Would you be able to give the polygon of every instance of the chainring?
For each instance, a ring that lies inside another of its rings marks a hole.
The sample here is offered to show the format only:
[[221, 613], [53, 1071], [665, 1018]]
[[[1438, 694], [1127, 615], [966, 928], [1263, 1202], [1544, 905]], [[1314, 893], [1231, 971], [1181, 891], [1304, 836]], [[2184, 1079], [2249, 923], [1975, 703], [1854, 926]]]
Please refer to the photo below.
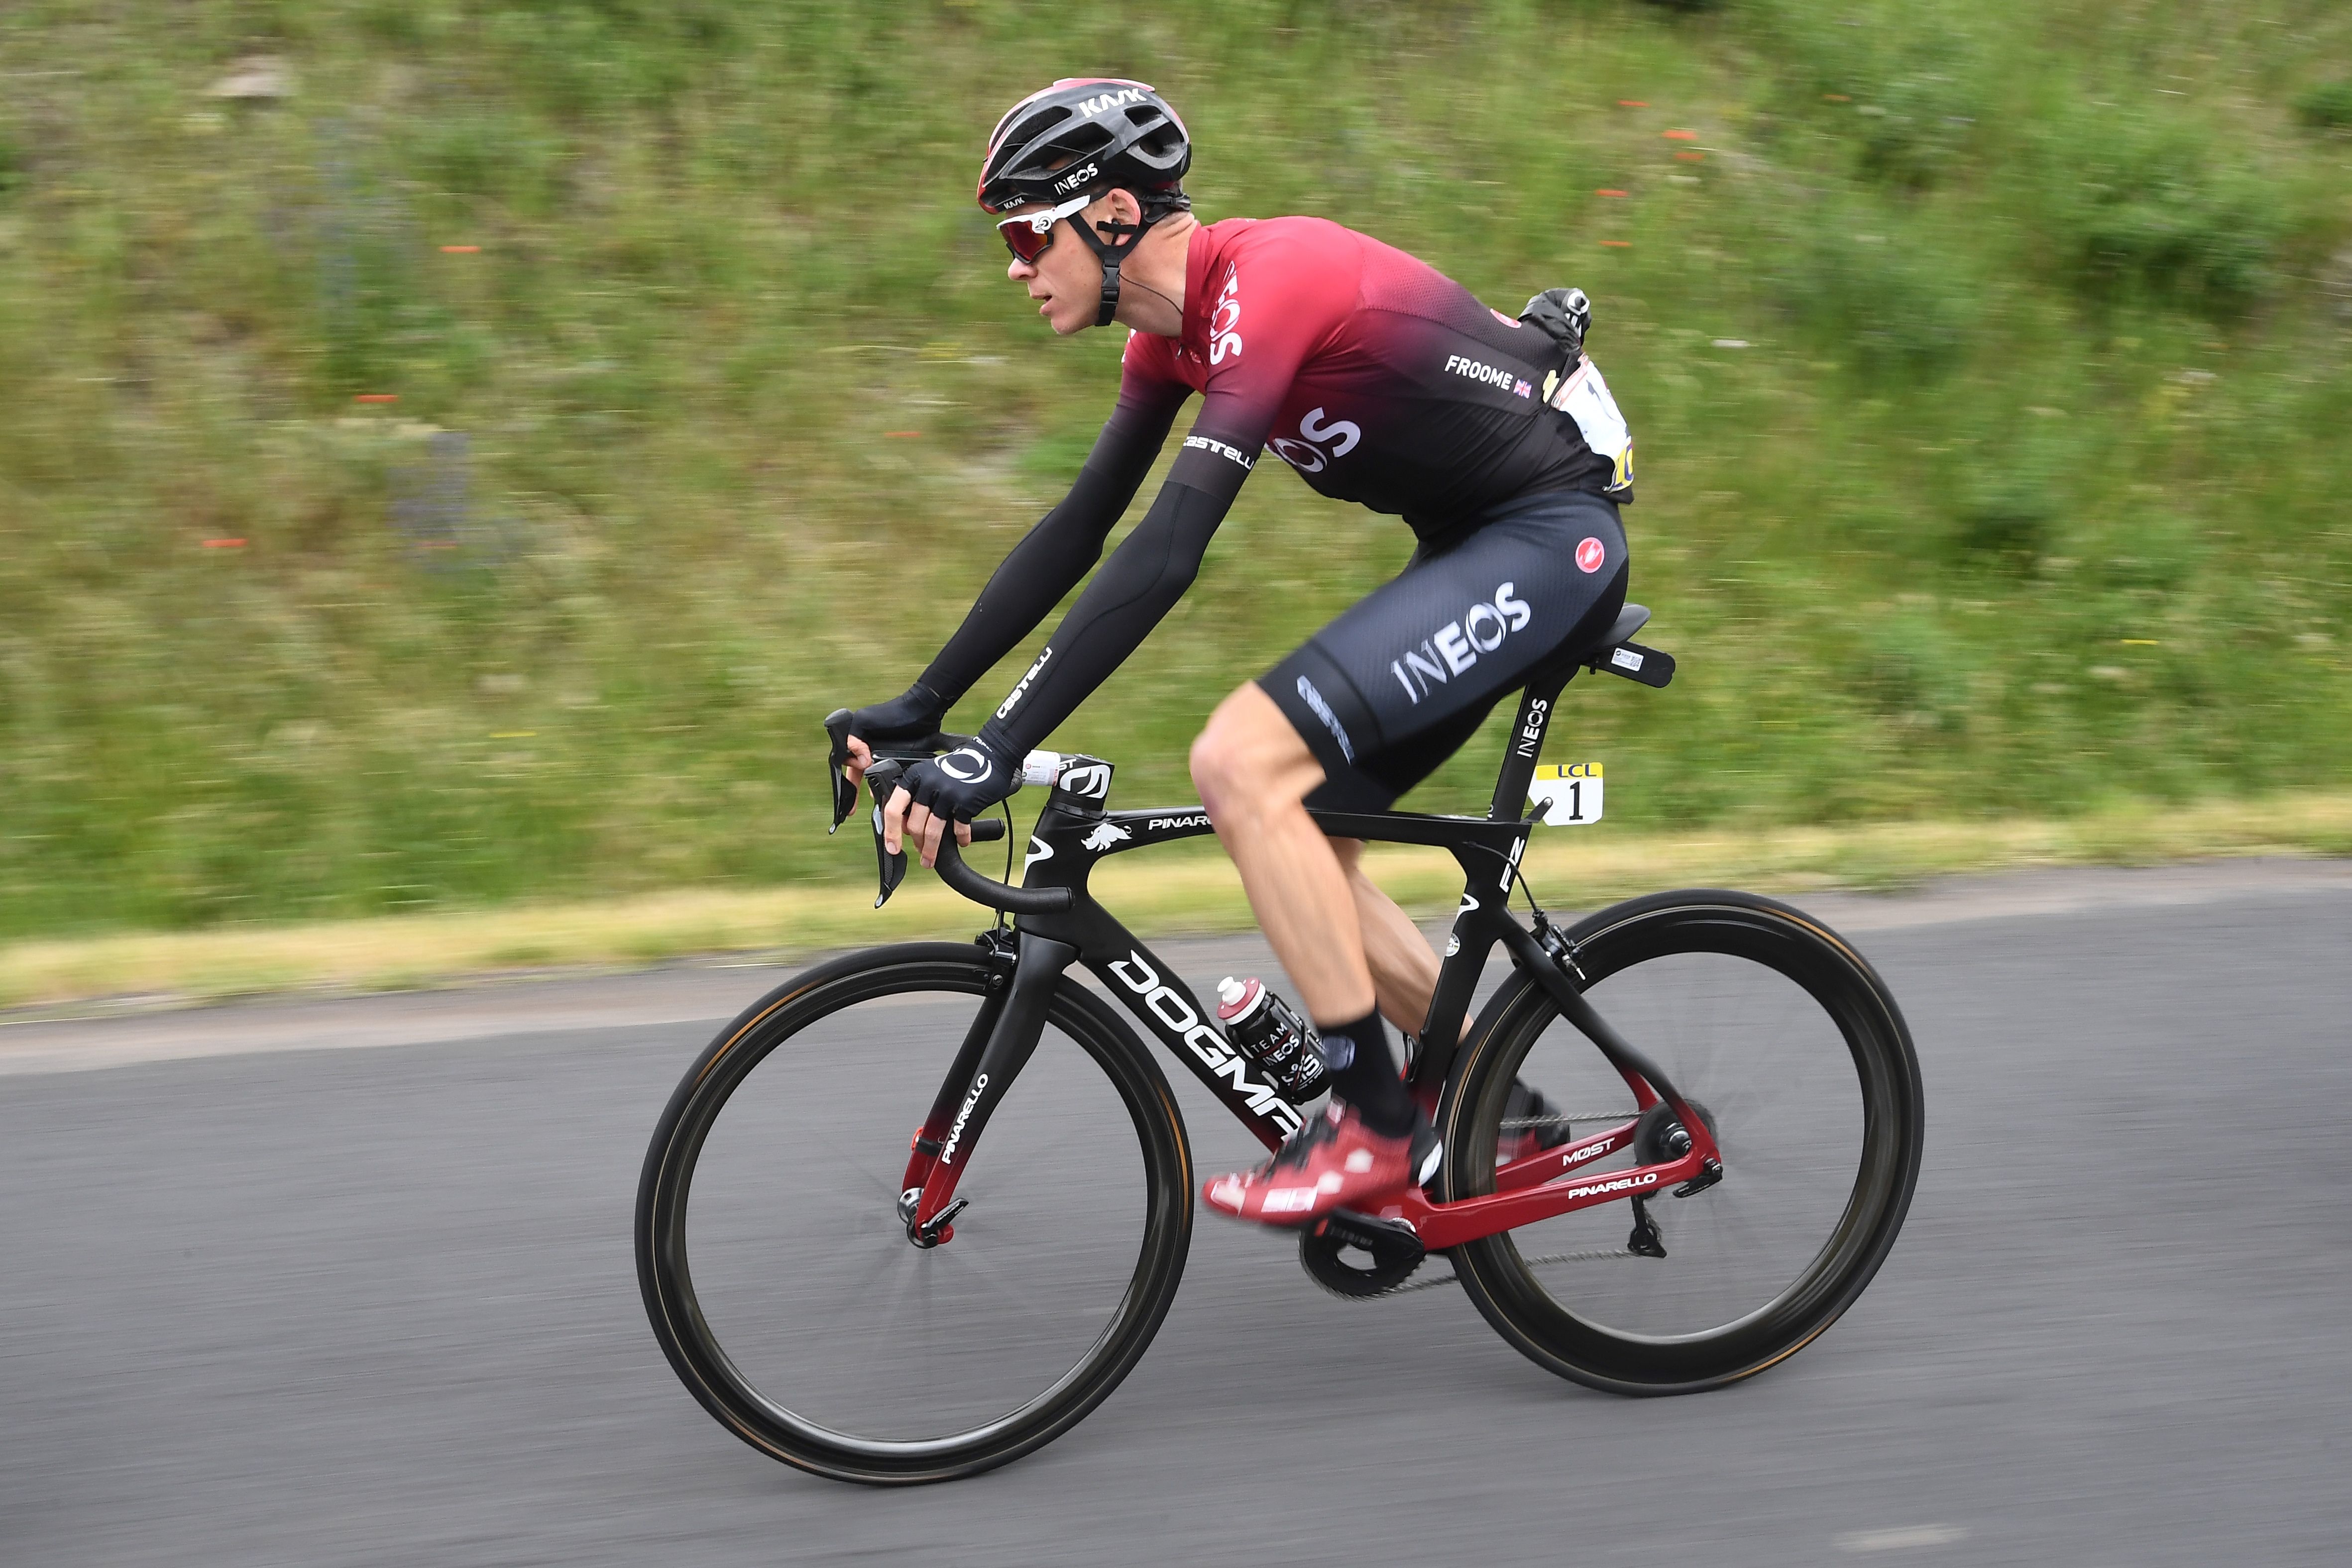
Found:
[[[1309, 1277], [1328, 1292], [1351, 1300], [1381, 1296], [1396, 1289], [1416, 1271], [1427, 1252], [1410, 1228], [1397, 1222], [1376, 1219], [1341, 1210], [1299, 1236], [1300, 1263]], [[1350, 1252], [1370, 1260], [1369, 1266], [1345, 1256]]]

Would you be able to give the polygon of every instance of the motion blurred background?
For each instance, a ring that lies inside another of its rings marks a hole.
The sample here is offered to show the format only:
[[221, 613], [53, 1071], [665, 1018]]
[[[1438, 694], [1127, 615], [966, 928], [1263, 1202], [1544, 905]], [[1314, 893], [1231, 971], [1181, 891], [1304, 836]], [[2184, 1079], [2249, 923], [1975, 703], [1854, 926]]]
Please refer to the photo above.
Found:
[[[1055, 341], [1028, 309], [971, 191], [983, 135], [1007, 104], [1056, 75], [1118, 73], [1154, 82], [1188, 118], [1201, 215], [1321, 214], [1415, 252], [1509, 313], [1540, 287], [1579, 284], [1596, 300], [1592, 345], [1639, 438], [1633, 589], [1684, 672], [1666, 699], [1616, 682], [1578, 690], [1564, 743], [1609, 760], [1612, 815], [1654, 827], [2039, 814], [2340, 785], [2352, 760], [2352, 10], [2326, 0], [1822, 0], [1219, 3], [1082, 8], [945, 0], [867, 7], [752, 0], [14, 1], [0, 11], [0, 940], [868, 874], [862, 852], [821, 834], [817, 718], [899, 691], [1076, 466], [1115, 392], [1119, 333]], [[1409, 535], [1267, 467], [1247, 489], [1190, 599], [1058, 740], [1118, 758], [1129, 800], [1190, 799], [1183, 747], [1213, 701], [1403, 562]], [[1493, 746], [1475, 744], [1417, 800], [1437, 809], [1480, 800]], [[959, 713], [970, 727], [1040, 638]]]

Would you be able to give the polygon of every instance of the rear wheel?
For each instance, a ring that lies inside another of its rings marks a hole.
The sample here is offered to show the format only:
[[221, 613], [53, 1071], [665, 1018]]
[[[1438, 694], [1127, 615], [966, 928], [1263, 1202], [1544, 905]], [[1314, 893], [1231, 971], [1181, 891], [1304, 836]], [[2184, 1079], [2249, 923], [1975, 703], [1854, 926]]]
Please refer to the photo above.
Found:
[[1192, 1185], [1181, 1123], [1165, 1081], [1127, 1028], [1092, 994], [1066, 977], [1051, 1000], [1042, 1040], [971, 1152], [950, 1240], [927, 1250], [909, 1243], [898, 1204], [908, 1145], [968, 1031], [1003, 989], [1006, 973], [973, 948], [926, 943], [856, 955], [811, 971], [765, 998], [723, 1031], [686, 1076], [657, 1126], [641, 1180], [636, 1234], [641, 1285], [655, 1333], [688, 1390], [731, 1432], [776, 1459], [832, 1478], [885, 1484], [938, 1480], [983, 1470], [1034, 1449], [1076, 1423], [1116, 1387], [1148, 1345], [1176, 1291], [1190, 1235]]
[[[1772, 1366], [1822, 1333], [1864, 1289], [1890, 1250], [1910, 1202], [1923, 1150], [1924, 1107], [1917, 1064], [1901, 1013], [1868, 964], [1839, 937], [1796, 910], [1749, 894], [1704, 891], [1658, 894], [1592, 915], [1570, 933], [1594, 1008], [1671, 1077], [1708, 1126], [1723, 1155], [1722, 1180], [1685, 1198], [1661, 1191], [1640, 1204], [1607, 1203], [1462, 1246], [1453, 1259], [1469, 1296], [1504, 1337], [1541, 1365], [1582, 1384], [1626, 1394], [1681, 1394], [1722, 1385]], [[1485, 1012], [1444, 1115], [1448, 1199], [1492, 1192], [1498, 1145], [1528, 1132], [1509, 1102], [1515, 1079], [1539, 1085], [1577, 1139], [1637, 1118], [1632, 1092], [1538, 985], [1515, 977]], [[1639, 1141], [1652, 1159], [1671, 1157], [1680, 1130], [1662, 1106], [1641, 1119]], [[1582, 1181], [1638, 1162], [1629, 1150], [1557, 1178]]]

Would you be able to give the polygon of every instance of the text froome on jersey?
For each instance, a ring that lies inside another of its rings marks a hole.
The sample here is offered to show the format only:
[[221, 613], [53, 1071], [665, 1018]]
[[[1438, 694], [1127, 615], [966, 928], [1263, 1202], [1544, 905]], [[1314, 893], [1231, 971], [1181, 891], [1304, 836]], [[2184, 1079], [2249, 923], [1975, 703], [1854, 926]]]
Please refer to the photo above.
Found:
[[1163, 982], [1139, 952], [1131, 952], [1129, 959], [1108, 965], [1109, 972], [1144, 1000], [1145, 1009], [1216, 1075], [1229, 1081], [1234, 1092], [1244, 1096], [1251, 1111], [1274, 1122], [1286, 1134], [1297, 1132], [1302, 1124], [1297, 1111], [1281, 1097], [1272, 1082], [1261, 1083], [1251, 1080], [1246, 1061], [1230, 1049], [1213, 1029], [1204, 1024], [1185, 999]]
[[1476, 664], [1480, 653], [1496, 650], [1509, 633], [1526, 629], [1534, 618], [1532, 608], [1514, 596], [1515, 583], [1507, 580], [1496, 587], [1492, 601], [1475, 601], [1460, 619], [1450, 622], [1422, 643], [1418, 650], [1408, 649], [1400, 659], [1391, 661], [1391, 669], [1415, 706], [1428, 694], [1432, 681], [1442, 685]]
[[1513, 371], [1479, 362], [1459, 355], [1448, 357], [1445, 367], [1446, 371], [1523, 397], [1531, 396], [1530, 384]]

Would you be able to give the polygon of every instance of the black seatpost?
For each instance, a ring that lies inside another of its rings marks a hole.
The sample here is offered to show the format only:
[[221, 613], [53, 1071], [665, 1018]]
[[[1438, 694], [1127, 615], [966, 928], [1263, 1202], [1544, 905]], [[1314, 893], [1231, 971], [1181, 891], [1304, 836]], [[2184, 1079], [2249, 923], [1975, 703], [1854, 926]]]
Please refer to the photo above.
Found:
[[1577, 671], [1571, 663], [1559, 671], [1541, 673], [1524, 689], [1497, 780], [1490, 810], [1490, 821], [1518, 821], [1525, 811], [1533, 774], [1559, 695]]

